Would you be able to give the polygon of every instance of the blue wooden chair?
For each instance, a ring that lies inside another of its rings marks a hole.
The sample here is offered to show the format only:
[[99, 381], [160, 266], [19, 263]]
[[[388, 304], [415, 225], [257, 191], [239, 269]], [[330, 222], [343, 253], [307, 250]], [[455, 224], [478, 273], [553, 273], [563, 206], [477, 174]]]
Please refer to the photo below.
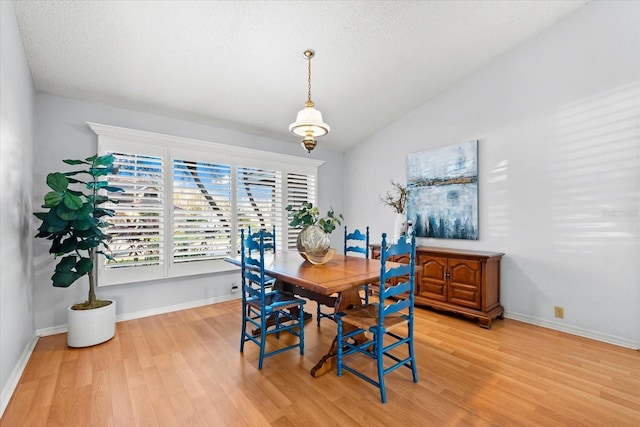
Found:
[[[344, 255], [348, 255], [351, 253], [361, 254], [368, 259], [370, 251], [369, 240], [369, 226], [366, 227], [366, 233], [364, 234], [358, 229], [351, 233], [347, 233], [347, 228], [345, 225], [344, 232]], [[364, 287], [365, 294], [364, 301], [365, 305], [369, 303], [369, 289], [367, 284]], [[347, 242], [358, 242], [354, 245], [353, 243], [349, 244]]]
[[[344, 228], [344, 255], [348, 255], [352, 253], [364, 255], [365, 258], [369, 258], [369, 226], [366, 227], [366, 232], [364, 235], [358, 228], [354, 232], [348, 233], [346, 225]], [[335, 321], [335, 317], [333, 313], [324, 313], [321, 309], [322, 304], [318, 301], [317, 306], [317, 314], [316, 312], [317, 325], [320, 326], [320, 322], [322, 318], [328, 318]], [[365, 294], [364, 302], [368, 304], [368, 299], [369, 293], [368, 286], [364, 286]]]
[[[260, 346], [259, 369], [262, 369], [264, 358], [284, 352], [299, 347], [300, 355], [304, 355], [304, 337], [303, 306], [306, 301], [276, 290], [268, 290], [268, 278], [264, 270], [264, 262], [265, 240], [274, 237], [264, 230], [248, 235], [246, 239], [242, 228], [241, 235], [242, 304], [242, 332], [240, 352], [244, 352], [244, 345], [248, 340]], [[287, 332], [298, 338], [296, 343], [266, 352], [267, 336], [274, 334], [278, 340], [281, 332]], [[274, 327], [268, 330], [267, 325], [267, 319], [273, 316], [275, 323]], [[252, 331], [254, 327], [260, 330], [260, 334], [254, 336]], [[293, 315], [288, 309], [298, 308], [297, 315]]]
[[[405, 235], [394, 244], [387, 248], [386, 232], [382, 236], [380, 261], [381, 267], [379, 302], [363, 305], [337, 314], [337, 375], [342, 376], [343, 369], [379, 388], [382, 403], [386, 403], [385, 375], [403, 366], [411, 369], [414, 382], [418, 382], [413, 340], [415, 251], [415, 234], [408, 243]], [[348, 357], [356, 354], [366, 356], [376, 360], [377, 368], [377, 378], [370, 377], [345, 363]], [[388, 268], [386, 262], [393, 256], [408, 256], [410, 260], [409, 264], [404, 264], [398, 267]], [[372, 338], [358, 344], [352, 337], [367, 332], [372, 333]], [[406, 344], [406, 355], [398, 348]], [[389, 281], [396, 284], [390, 286]]]

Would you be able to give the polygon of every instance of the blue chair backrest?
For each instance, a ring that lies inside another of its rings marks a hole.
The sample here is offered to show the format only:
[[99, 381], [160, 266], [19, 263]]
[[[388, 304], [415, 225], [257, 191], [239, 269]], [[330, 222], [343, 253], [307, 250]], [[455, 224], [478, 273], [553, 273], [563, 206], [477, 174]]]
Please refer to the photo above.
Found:
[[[264, 249], [267, 251], [276, 252], [276, 226], [273, 224], [271, 233], [265, 231], [264, 238]], [[250, 225], [247, 233], [249, 236], [252, 234]], [[255, 248], [250, 249], [255, 251]], [[258, 233], [252, 233], [256, 235]]]
[[[351, 252], [363, 254], [367, 258], [369, 258], [369, 226], [366, 227], [366, 234], [364, 234], [358, 229], [351, 233], [347, 233], [347, 225], [344, 228], [344, 255], [348, 255], [348, 252]], [[353, 245], [348, 242], [353, 241], [364, 242], [364, 246], [358, 245]]]
[[[265, 275], [264, 268], [265, 238], [271, 238], [272, 234], [263, 230], [255, 233], [250, 233], [245, 238], [244, 229], [241, 229], [241, 265], [243, 284], [243, 296], [254, 297], [260, 298], [262, 306], [264, 304], [265, 283], [271, 278]], [[259, 285], [259, 287], [252, 286], [252, 283]], [[252, 254], [257, 252], [258, 256]]]
[[[408, 308], [409, 310], [409, 317], [413, 315], [415, 264], [415, 234], [411, 233], [411, 238], [408, 242], [406, 236], [401, 236], [397, 242], [387, 247], [386, 233], [382, 233], [382, 238], [380, 259], [381, 263], [380, 286], [379, 300], [380, 305], [379, 316], [379, 325], [382, 326], [384, 317]], [[387, 268], [386, 264], [389, 259], [395, 256], [403, 256], [410, 255], [410, 260], [409, 264], [403, 264], [399, 266]], [[388, 300], [392, 297], [398, 298], [396, 300]], [[397, 283], [393, 285], [388, 282]]]

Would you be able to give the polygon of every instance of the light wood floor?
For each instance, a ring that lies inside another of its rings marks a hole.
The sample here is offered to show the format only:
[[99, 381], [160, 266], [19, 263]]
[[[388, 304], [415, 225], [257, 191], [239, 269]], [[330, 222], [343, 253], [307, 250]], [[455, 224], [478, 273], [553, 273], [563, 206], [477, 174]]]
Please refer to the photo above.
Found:
[[[85, 349], [67, 349], [65, 333], [40, 339], [1, 421], [0, 426], [387, 426], [534, 425], [557, 426], [640, 426], [640, 352], [630, 350], [506, 319], [494, 321], [491, 331], [483, 329], [470, 320], [417, 308], [416, 313], [416, 345], [420, 383], [413, 384], [408, 370], [398, 370], [387, 376], [388, 404], [380, 404], [378, 389], [346, 372], [341, 379], [332, 373], [314, 380], [308, 372], [328, 347], [335, 334], [336, 325], [326, 319], [318, 329], [314, 320], [305, 326], [305, 355], [301, 358], [296, 350], [267, 358], [262, 372], [257, 370], [257, 346], [247, 342], [244, 355], [239, 353], [240, 301], [234, 301], [118, 323], [116, 337], [105, 344]], [[316, 303], [309, 303], [306, 311], [314, 312]]]

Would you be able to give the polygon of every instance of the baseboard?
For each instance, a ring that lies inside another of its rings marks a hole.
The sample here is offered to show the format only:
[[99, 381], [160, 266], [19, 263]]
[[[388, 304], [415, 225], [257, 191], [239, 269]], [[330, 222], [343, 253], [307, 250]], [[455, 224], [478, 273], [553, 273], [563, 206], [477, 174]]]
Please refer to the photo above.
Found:
[[0, 393], [0, 418], [2, 417], [7, 406], [10, 400], [28, 363], [32, 353], [38, 341], [38, 337], [35, 335], [30, 339], [16, 365], [11, 373], [7, 382]]
[[137, 319], [151, 316], [161, 314], [193, 308], [223, 302], [241, 298], [241, 294], [231, 294], [222, 296], [193, 301], [185, 303], [162, 307], [116, 316], [116, 320], [117, 322]]
[[[116, 315], [116, 322], [126, 321], [177, 311], [228, 301], [240, 298], [240, 294], [230, 294], [232, 295], [227, 295], [192, 301], [185, 303], [168, 306], [154, 308], [152, 309], [118, 315]], [[67, 324], [46, 328], [36, 330], [35, 335], [39, 337], [52, 335], [67, 332]]]
[[635, 350], [640, 350], [640, 344], [624, 338], [613, 336], [608, 334], [604, 334], [556, 322], [511, 312], [505, 311], [504, 317], [547, 328], [595, 340]]

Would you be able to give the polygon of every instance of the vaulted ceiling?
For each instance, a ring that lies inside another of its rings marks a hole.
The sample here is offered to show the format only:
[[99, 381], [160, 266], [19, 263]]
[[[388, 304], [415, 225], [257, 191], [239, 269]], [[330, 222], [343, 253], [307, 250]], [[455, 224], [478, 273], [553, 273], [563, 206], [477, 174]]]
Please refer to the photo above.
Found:
[[332, 131], [318, 143], [337, 150], [345, 150], [421, 105], [506, 52], [586, 4], [588, 0], [381, 1], [70, 1], [18, 0], [16, 10], [34, 82], [38, 91], [190, 120], [298, 143], [300, 139], [287, 131], [307, 98], [307, 63], [301, 52], [310, 47], [317, 52], [312, 64], [312, 98]]

